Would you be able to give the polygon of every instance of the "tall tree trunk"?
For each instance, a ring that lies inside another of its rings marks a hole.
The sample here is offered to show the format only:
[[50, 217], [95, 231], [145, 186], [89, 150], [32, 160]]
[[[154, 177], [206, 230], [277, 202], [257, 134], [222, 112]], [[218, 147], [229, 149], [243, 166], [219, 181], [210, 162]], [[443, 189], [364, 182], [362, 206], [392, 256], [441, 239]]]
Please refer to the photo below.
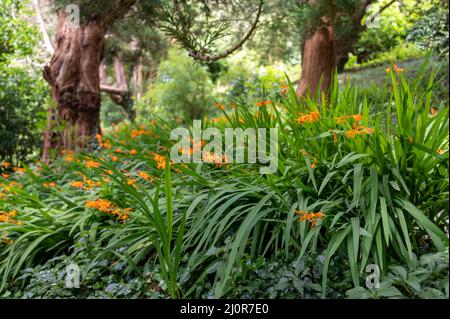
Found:
[[336, 57], [335, 42], [333, 36], [333, 28], [331, 27], [325, 27], [316, 31], [309, 36], [304, 43], [302, 58], [302, 74], [297, 91], [297, 95], [302, 97], [306, 95], [313, 96], [319, 91], [320, 96], [328, 93], [336, 63]]
[[[109, 3], [111, 8], [85, 18], [80, 26], [73, 26], [64, 9], [58, 10], [58, 20], [55, 50], [50, 63], [44, 69], [43, 75], [52, 87], [52, 96], [57, 104], [57, 111], [49, 110], [49, 122], [44, 137], [44, 147], [42, 158], [43, 162], [49, 162], [52, 149], [54, 147], [57, 155], [62, 150], [90, 150], [95, 133], [99, 131], [100, 95], [100, 88], [99, 69], [102, 58], [105, 34], [109, 26], [128, 12], [131, 7], [135, 4], [136, 0], [120, 0]], [[56, 128], [63, 131], [54, 133]]]
[[[72, 150], [89, 149], [90, 143], [95, 136], [98, 127], [100, 104], [100, 94], [99, 67], [101, 62], [106, 29], [100, 20], [94, 18], [88, 20], [77, 29], [68, 24], [66, 13], [61, 10], [58, 14], [58, 21], [55, 52], [48, 66], [44, 67], [44, 77], [51, 84], [53, 97], [58, 105], [57, 117], [59, 122], [64, 124], [64, 130], [58, 145], [65, 149]], [[44, 140], [44, 144], [47, 149], [52, 144]], [[45, 149], [43, 154], [48, 154], [49, 150]], [[53, 134], [46, 134], [47, 139]]]

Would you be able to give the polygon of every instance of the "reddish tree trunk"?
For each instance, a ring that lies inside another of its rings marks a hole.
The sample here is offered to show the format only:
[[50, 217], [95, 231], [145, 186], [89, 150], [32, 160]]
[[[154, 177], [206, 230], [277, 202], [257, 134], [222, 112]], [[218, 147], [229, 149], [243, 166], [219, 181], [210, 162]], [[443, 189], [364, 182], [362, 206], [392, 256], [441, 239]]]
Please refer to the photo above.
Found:
[[95, 133], [99, 131], [100, 93], [99, 69], [102, 58], [105, 34], [109, 26], [124, 15], [137, 0], [120, 0], [110, 3], [111, 8], [84, 20], [82, 24], [78, 27], [73, 26], [68, 19], [64, 10], [58, 11], [58, 20], [55, 50], [49, 65], [44, 68], [44, 77], [51, 85], [53, 98], [57, 104], [57, 110], [49, 110], [49, 122], [44, 137], [44, 147], [42, 158], [43, 162], [49, 162], [52, 149], [54, 148], [57, 154], [62, 150], [90, 150]]
[[[57, 31], [55, 52], [48, 66], [44, 67], [44, 77], [50, 84], [52, 88], [52, 94], [58, 105], [57, 118], [57, 124], [63, 123], [63, 134], [57, 134], [56, 147], [71, 150], [89, 149], [89, 145], [97, 131], [99, 119], [100, 101], [100, 94], [99, 67], [101, 62], [104, 42], [105, 28], [99, 20], [93, 19], [87, 21], [78, 28], [71, 28], [67, 22], [65, 13], [60, 10]], [[48, 148], [56, 144], [48, 141], [54, 135], [47, 132], [45, 135], [43, 159], [48, 161], [50, 152]], [[55, 128], [49, 123], [49, 129]]]
[[302, 73], [297, 92], [298, 97], [308, 95], [312, 97], [319, 91], [320, 95], [328, 93], [336, 63], [336, 57], [335, 42], [333, 38], [333, 31], [332, 27], [327, 27], [316, 31], [307, 38], [304, 44], [302, 59]]

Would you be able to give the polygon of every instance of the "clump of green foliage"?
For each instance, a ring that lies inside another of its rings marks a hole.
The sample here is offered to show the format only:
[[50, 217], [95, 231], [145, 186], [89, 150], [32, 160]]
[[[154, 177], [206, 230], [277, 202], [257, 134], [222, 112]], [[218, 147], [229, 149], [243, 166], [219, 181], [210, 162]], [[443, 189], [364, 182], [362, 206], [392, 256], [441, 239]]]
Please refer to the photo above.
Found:
[[448, 57], [449, 49], [449, 24], [448, 1], [447, 5], [435, 6], [429, 9], [423, 17], [419, 20], [416, 23], [408, 35], [408, 40], [415, 42], [424, 50], [435, 49], [438, 54]]
[[[400, 69], [391, 67], [378, 100], [368, 100], [358, 88], [349, 84], [340, 87], [336, 79], [329, 98], [318, 103], [316, 99], [298, 99], [291, 82], [279, 83], [254, 99], [223, 105], [221, 118], [204, 119], [204, 127], [227, 128], [279, 128], [278, 170], [274, 174], [260, 175], [260, 164], [170, 163], [169, 152], [174, 143], [170, 138], [172, 129], [181, 126], [175, 117], [144, 119], [133, 125], [119, 125], [98, 139], [103, 149], [91, 154], [67, 154], [50, 166], [36, 163], [0, 179], [0, 291], [13, 293], [20, 285], [38, 284], [30, 276], [19, 279], [27, 268], [36, 268], [54, 257], [79, 255], [73, 249], [80, 237], [87, 234], [95, 248], [90, 264], [113, 259], [122, 263], [121, 278], [137, 278], [146, 282], [145, 270], [156, 268], [160, 276], [153, 276], [163, 293], [173, 298], [192, 297], [244, 297], [249, 292], [245, 287], [254, 280], [255, 291], [267, 289], [263, 297], [343, 297], [346, 290], [363, 286], [366, 265], [378, 264], [382, 281], [388, 278], [393, 265], [414, 269], [418, 256], [448, 250], [448, 171], [449, 139], [448, 105], [432, 103], [436, 72], [431, 72], [424, 82], [424, 66], [414, 79], [407, 80]], [[299, 217], [314, 213], [321, 216], [314, 222]], [[88, 291], [95, 280], [81, 283]], [[274, 260], [282, 261], [285, 265], [271, 267]], [[114, 284], [122, 280], [113, 273]], [[273, 270], [273, 276], [266, 276], [263, 272]], [[112, 271], [105, 265], [105, 274]]]
[[150, 100], [154, 110], [164, 110], [183, 118], [186, 114], [191, 119], [200, 119], [212, 106], [212, 102], [211, 93], [213, 89], [212, 81], [207, 70], [187, 56], [182, 54], [179, 50], [173, 49], [168, 52], [168, 59], [161, 63], [158, 70], [158, 79], [151, 87], [144, 100]]

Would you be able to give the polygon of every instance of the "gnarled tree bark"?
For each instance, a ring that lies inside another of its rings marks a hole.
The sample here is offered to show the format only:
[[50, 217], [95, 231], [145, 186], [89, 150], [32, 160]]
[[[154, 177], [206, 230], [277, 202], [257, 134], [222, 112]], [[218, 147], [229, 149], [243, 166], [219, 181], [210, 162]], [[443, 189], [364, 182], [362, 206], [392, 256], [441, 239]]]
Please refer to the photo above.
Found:
[[90, 150], [94, 138], [99, 129], [100, 97], [100, 86], [99, 69], [102, 58], [104, 43], [104, 38], [108, 28], [112, 23], [126, 13], [135, 2], [135, 0], [115, 1], [110, 10], [105, 13], [101, 13], [85, 18], [79, 27], [74, 27], [68, 19], [66, 12], [62, 9], [58, 11], [58, 20], [55, 50], [50, 63], [44, 69], [43, 75], [51, 86], [53, 99], [57, 102], [57, 109], [49, 113], [49, 122], [44, 137], [44, 148], [41, 160], [46, 163], [50, 161], [52, 148], [58, 153], [64, 150]]
[[58, 122], [64, 122], [65, 125], [61, 140], [58, 145], [65, 149], [74, 150], [84, 149], [89, 144], [90, 140], [95, 134], [98, 126], [100, 105], [100, 87], [98, 71], [102, 56], [106, 28], [99, 19], [90, 19], [78, 28], [72, 28], [68, 23], [65, 11], [59, 11], [55, 53], [52, 58], [49, 65], [44, 68], [44, 77], [50, 84], [52, 88], [52, 94], [58, 105]]

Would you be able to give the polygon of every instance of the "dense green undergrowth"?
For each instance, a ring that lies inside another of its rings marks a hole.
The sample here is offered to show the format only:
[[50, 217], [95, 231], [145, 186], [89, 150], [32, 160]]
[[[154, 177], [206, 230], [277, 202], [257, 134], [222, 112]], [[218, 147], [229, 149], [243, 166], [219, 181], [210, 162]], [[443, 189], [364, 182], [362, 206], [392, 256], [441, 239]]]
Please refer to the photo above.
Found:
[[[290, 82], [263, 89], [259, 100], [238, 100], [216, 105], [224, 115], [203, 120], [204, 128], [279, 128], [278, 170], [275, 174], [260, 175], [260, 164], [230, 164], [210, 162], [174, 164], [169, 159], [171, 129], [181, 126], [189, 127], [193, 124], [174, 117], [147, 119], [136, 125], [120, 125], [98, 138], [97, 150], [91, 155], [68, 153], [49, 166], [38, 162], [15, 169], [4, 163], [0, 180], [0, 292], [5, 297], [92, 297], [181, 298], [185, 297], [294, 298], [328, 298], [448, 297], [448, 197], [448, 105], [433, 103], [434, 72], [424, 83], [421, 70], [415, 80], [405, 80], [400, 69], [392, 68], [387, 75], [389, 79], [378, 99], [369, 99], [354, 86], [333, 87], [330, 97], [317, 104], [316, 99], [298, 100]], [[67, 289], [64, 285], [66, 265], [74, 263], [80, 267], [81, 281], [79, 289]], [[379, 267], [382, 290], [365, 289], [366, 266], [375, 264]], [[442, 260], [432, 265], [425, 260]]]

